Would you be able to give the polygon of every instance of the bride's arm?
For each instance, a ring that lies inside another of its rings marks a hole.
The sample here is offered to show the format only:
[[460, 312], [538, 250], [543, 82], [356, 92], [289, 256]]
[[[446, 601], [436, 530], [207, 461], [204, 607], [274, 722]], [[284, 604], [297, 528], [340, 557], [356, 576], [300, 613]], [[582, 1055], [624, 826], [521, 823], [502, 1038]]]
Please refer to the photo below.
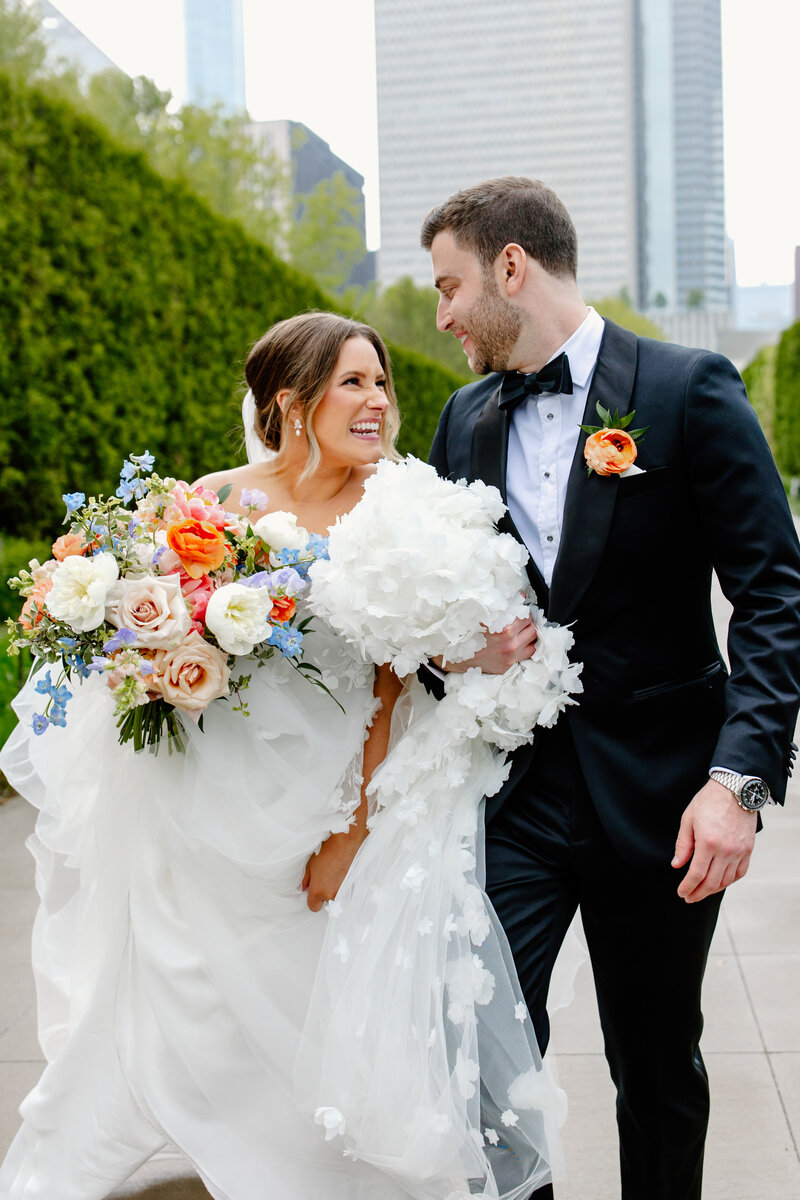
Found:
[[374, 772], [383, 760], [387, 752], [393, 708], [402, 688], [402, 684], [388, 666], [377, 667], [374, 692], [381, 705], [374, 717], [364, 747], [361, 802], [355, 814], [355, 819], [347, 833], [331, 835], [323, 844], [319, 852], [310, 859], [307, 865], [302, 885], [307, 894], [308, 908], [318, 912], [325, 901], [334, 899], [359, 847], [367, 835], [367, 819], [368, 811], [366, 788]]

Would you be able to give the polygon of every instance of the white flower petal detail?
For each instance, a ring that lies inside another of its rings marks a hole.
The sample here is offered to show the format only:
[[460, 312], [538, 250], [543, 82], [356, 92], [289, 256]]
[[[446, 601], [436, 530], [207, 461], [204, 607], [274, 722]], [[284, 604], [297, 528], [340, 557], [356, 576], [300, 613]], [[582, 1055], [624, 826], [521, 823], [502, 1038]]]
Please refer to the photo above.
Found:
[[240, 655], [250, 654], [256, 644], [265, 640], [269, 634], [268, 615], [272, 606], [272, 600], [266, 587], [249, 587], [236, 583], [228, 583], [216, 590], [209, 599], [205, 618], [207, 628], [213, 633], [222, 649], [231, 654]]
[[510, 1109], [506, 1109], [501, 1115], [501, 1121], [504, 1126], [509, 1127], [515, 1127], [519, 1122], [519, 1118], [517, 1114]]
[[325, 1137], [328, 1142], [336, 1137], [344, 1134], [346, 1126], [345, 1116], [336, 1107], [318, 1107], [315, 1113], [315, 1123], [322, 1126], [325, 1131]]
[[499, 1134], [492, 1128], [487, 1127], [484, 1131], [484, 1135], [487, 1142], [494, 1146], [497, 1146], [499, 1142]]
[[522, 1023], [528, 1018], [527, 1006], [522, 1002], [515, 1003], [514, 1015], [516, 1020]]

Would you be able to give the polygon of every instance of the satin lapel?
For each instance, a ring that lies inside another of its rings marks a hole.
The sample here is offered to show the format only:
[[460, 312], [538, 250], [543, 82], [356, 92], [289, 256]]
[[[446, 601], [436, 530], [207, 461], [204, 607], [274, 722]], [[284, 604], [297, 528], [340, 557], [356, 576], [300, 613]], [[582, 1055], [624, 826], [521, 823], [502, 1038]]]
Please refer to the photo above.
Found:
[[[510, 411], [498, 408], [501, 391], [499, 386], [489, 397], [474, 426], [471, 453], [471, 476], [498, 488], [505, 504], [507, 504], [506, 479], [508, 444], [510, 424]], [[546, 582], [530, 557], [527, 566], [527, 572], [538, 601], [542, 607], [547, 608], [548, 592]], [[512, 534], [520, 543], [524, 542], [507, 510], [498, 523], [498, 530]]]
[[[577, 606], [599, 565], [607, 540], [619, 483], [618, 476], [588, 475], [584, 457], [584, 447], [588, 436], [582, 430], [570, 470], [559, 549], [550, 590], [549, 616], [562, 624], [573, 619]], [[583, 417], [582, 424], [601, 424], [596, 408], [598, 402], [605, 408], [624, 416], [630, 408], [637, 364], [637, 339], [635, 335], [607, 321]]]

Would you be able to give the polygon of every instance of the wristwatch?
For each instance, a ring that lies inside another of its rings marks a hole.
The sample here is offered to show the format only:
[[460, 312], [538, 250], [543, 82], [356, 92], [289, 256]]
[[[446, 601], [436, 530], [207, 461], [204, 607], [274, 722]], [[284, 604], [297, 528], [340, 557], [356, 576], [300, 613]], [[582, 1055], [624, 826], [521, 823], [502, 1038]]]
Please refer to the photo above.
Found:
[[765, 806], [770, 798], [770, 793], [767, 783], [758, 777], [741, 775], [731, 771], [715, 769], [709, 772], [710, 777], [723, 785], [733, 792], [739, 806], [744, 810], [750, 812], [757, 812]]

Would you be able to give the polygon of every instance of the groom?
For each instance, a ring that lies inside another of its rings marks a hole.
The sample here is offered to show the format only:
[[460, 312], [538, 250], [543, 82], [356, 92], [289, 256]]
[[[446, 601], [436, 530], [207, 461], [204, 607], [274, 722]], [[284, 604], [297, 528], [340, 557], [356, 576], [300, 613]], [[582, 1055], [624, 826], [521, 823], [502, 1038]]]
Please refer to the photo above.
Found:
[[[511, 943], [522, 988], [543, 1048], [550, 1035], [545, 1005], [550, 973], [565, 931], [579, 906], [591, 957], [607, 1057], [616, 1087], [623, 1200], [696, 1200], [700, 1195], [709, 1088], [700, 1049], [702, 978], [724, 888], [745, 875], [764, 803], [783, 800], [791, 765], [800, 676], [800, 549], [777, 471], [736, 370], [721, 356], [639, 338], [587, 309], [577, 289], [577, 235], [558, 196], [540, 182], [509, 176], [460, 191], [428, 215], [421, 229], [439, 293], [437, 328], [460, 339], [473, 371], [485, 377], [456, 391], [443, 410], [430, 459], [443, 476], [483, 480], [498, 487], [510, 510], [500, 525], [528, 546], [530, 580], [549, 619], [572, 627], [585, 690], [579, 704], [514, 756], [509, 782], [487, 805], [487, 888]], [[535, 630], [519, 622], [489, 639], [473, 663], [497, 673], [534, 652]], [[585, 425], [616, 427], [605, 443], [630, 458], [630, 432], [639, 431], [637, 472], [603, 474], [609, 450], [587, 471]], [[728, 640], [730, 675], [715, 640], [710, 601], [712, 567], [734, 609]]]

